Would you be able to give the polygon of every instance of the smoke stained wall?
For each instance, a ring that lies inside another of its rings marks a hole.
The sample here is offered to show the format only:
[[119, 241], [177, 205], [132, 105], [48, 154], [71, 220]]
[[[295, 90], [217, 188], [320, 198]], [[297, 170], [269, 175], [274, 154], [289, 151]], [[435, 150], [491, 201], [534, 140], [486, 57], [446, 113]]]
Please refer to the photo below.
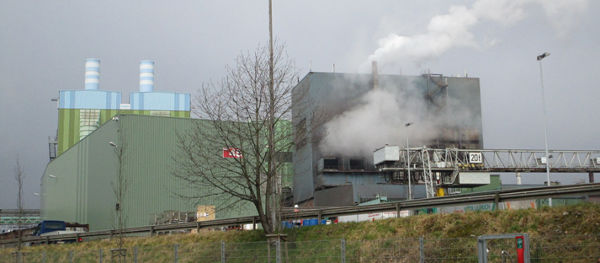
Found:
[[[379, 75], [378, 88], [373, 90], [372, 74], [317, 73], [312, 71], [295, 88], [295, 93], [303, 93], [302, 102], [294, 101], [293, 112], [294, 132], [307, 134], [307, 139], [296, 143], [296, 150], [294, 156], [295, 181], [294, 198], [296, 202], [310, 198], [314, 189], [320, 187], [319, 172], [323, 167], [323, 158], [336, 158], [340, 160], [338, 166], [340, 170], [348, 169], [348, 159], [361, 159], [365, 170], [372, 170], [372, 154], [375, 149], [387, 144], [405, 146], [407, 135], [412, 146], [476, 148], [482, 147], [481, 124], [481, 111], [479, 85], [479, 78], [469, 78], [447, 77], [441, 75], [421, 76]], [[407, 122], [414, 123], [409, 127], [404, 127]]]

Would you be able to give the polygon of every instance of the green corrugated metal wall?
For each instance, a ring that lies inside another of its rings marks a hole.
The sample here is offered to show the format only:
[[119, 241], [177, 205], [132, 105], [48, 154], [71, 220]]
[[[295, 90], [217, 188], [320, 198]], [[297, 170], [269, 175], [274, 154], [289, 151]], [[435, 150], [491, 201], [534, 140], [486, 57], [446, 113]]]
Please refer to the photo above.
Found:
[[[110, 120], [98, 129], [58, 157], [49, 164], [42, 179], [42, 218], [47, 219], [55, 219], [90, 224], [90, 230], [112, 229], [114, 215], [115, 197], [111, 184], [117, 176], [118, 159], [113, 147], [108, 142], [114, 142], [123, 148], [122, 171], [127, 181], [127, 187], [125, 199], [122, 205], [127, 219], [127, 227], [143, 226], [153, 223], [155, 215], [167, 210], [188, 211], [196, 211], [196, 205], [216, 205], [218, 200], [210, 199], [197, 203], [177, 197], [177, 194], [191, 194], [189, 187], [175, 179], [172, 175], [175, 163], [173, 159], [179, 150], [177, 140], [177, 133], [182, 134], [192, 129], [196, 122], [207, 122], [203, 120], [150, 116], [120, 115], [118, 121]], [[216, 218], [224, 218], [256, 214], [249, 203], [237, 205], [233, 208], [217, 211]], [[286, 164], [283, 180], [284, 184], [291, 185], [292, 171], [291, 164]], [[51, 179], [50, 174], [57, 177]]]
[[[57, 154], [59, 155], [79, 141], [80, 133], [80, 109], [59, 109], [58, 130], [58, 145]], [[100, 126], [109, 120], [114, 116], [118, 114], [152, 115], [150, 110], [100, 110]], [[190, 118], [190, 111], [169, 111], [171, 117]]]
[[115, 157], [114, 150], [107, 142], [117, 141], [117, 122], [109, 122], [92, 133], [93, 136], [89, 136], [79, 142], [48, 164], [42, 179], [42, 194], [41, 215], [43, 219], [57, 219], [72, 222], [90, 223], [92, 229], [103, 229], [106, 224], [112, 226], [112, 210], [114, 206], [114, 197], [110, 183], [115, 177], [118, 163]]
[[460, 188], [460, 192], [463, 193], [469, 193], [478, 192], [491, 191], [502, 190], [502, 183], [499, 175], [495, 174], [491, 174], [493, 175], [490, 175], [490, 184], [485, 185], [481, 186], [478, 186], [470, 188]]

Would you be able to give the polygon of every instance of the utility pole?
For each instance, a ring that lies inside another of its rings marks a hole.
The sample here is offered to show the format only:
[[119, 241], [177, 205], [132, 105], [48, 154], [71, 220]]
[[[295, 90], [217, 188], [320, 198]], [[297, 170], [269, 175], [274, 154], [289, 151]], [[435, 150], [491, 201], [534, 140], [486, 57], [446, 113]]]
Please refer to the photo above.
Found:
[[406, 143], [407, 161], [407, 165], [408, 185], [408, 200], [412, 200], [411, 178], [410, 159], [409, 142], [408, 127], [413, 124], [410, 122], [409, 122], [405, 124], [406, 130]]
[[277, 215], [279, 210], [278, 186], [277, 171], [275, 171], [274, 158], [274, 152], [275, 148], [274, 142], [275, 130], [274, 123], [275, 107], [274, 74], [274, 62], [273, 39], [272, 16], [272, 0], [269, 0], [269, 6], [268, 10], [269, 14], [269, 88], [269, 112], [268, 117], [269, 133], [268, 138], [269, 156], [268, 169], [270, 178], [272, 203], [271, 211], [272, 217], [272, 227], [274, 232], [279, 230], [279, 223], [277, 219]]
[[[546, 105], [545, 98], [543, 79], [542, 60], [550, 55], [550, 53], [546, 52], [536, 57], [538, 62], [539, 62], [541, 90], [543, 108], [544, 126], [544, 134], [545, 150], [546, 168], [547, 182], [547, 186], [551, 186], [550, 177], [550, 169], [549, 165], [550, 165], [548, 145], [547, 119]], [[549, 198], [549, 206], [552, 207], [552, 198]]]

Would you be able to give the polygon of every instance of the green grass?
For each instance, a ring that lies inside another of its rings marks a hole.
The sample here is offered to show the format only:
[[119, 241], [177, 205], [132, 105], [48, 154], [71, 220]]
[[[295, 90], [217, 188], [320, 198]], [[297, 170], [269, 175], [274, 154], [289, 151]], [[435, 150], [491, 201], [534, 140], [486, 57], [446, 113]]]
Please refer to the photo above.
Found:
[[[432, 252], [431, 256], [464, 255], [466, 250], [470, 256], [475, 245], [475, 236], [490, 234], [526, 232], [533, 239], [544, 240], [535, 245], [547, 247], [556, 243], [554, 236], [561, 236], [563, 244], [581, 244], [592, 237], [597, 241], [600, 233], [600, 204], [581, 204], [576, 205], [548, 208], [485, 212], [472, 212], [449, 214], [420, 215], [404, 218], [380, 220], [373, 222], [366, 222], [325, 225], [285, 230], [288, 237], [287, 256], [298, 262], [326, 262], [339, 260], [340, 239], [344, 238], [347, 243], [347, 254], [366, 262], [370, 259], [396, 255], [398, 251], [418, 245], [418, 237], [422, 236], [429, 240], [426, 246], [438, 247], [457, 246], [457, 250], [453, 252]], [[264, 262], [267, 258], [240, 258], [255, 255], [267, 255], [267, 248], [263, 231], [232, 231], [228, 232], [204, 230], [194, 234], [179, 234], [150, 237], [128, 237], [125, 245], [128, 249], [128, 258], [132, 257], [134, 247], [138, 248], [138, 259], [142, 262], [161, 262], [170, 261], [174, 250], [173, 244], [179, 244], [180, 262], [219, 262], [221, 240], [226, 242], [230, 262]], [[108, 260], [110, 248], [116, 248], [116, 240], [109, 239], [71, 244], [26, 247], [24, 251], [34, 256], [45, 252], [50, 262], [68, 262], [68, 251], [76, 251], [77, 262], [94, 262], [101, 248], [104, 252], [104, 257]], [[6, 255], [15, 248], [2, 248], [0, 252], [0, 262], [4, 262]], [[597, 253], [597, 243], [592, 243], [589, 253]], [[415, 255], [411, 255], [405, 262], [411, 262]], [[532, 246], [532, 253], [540, 253]], [[412, 250], [406, 250], [404, 253], [408, 256]], [[456, 262], [472, 260], [463, 258]], [[40, 262], [33, 259], [26, 262]]]

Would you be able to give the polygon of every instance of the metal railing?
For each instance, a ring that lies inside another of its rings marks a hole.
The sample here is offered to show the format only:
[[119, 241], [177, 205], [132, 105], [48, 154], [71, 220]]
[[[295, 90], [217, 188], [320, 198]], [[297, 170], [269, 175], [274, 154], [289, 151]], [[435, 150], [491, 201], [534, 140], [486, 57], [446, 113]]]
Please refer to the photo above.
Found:
[[[432, 170], [458, 170], [462, 171], [483, 170], [494, 172], [545, 172], [546, 165], [545, 150], [515, 149], [459, 149], [453, 148], [443, 149], [421, 148], [408, 148], [409, 156], [412, 169], [419, 170], [431, 167]], [[574, 173], [579, 172], [600, 172], [600, 150], [549, 150], [550, 157], [548, 160], [551, 171], [556, 172]], [[400, 151], [400, 161], [393, 167], [397, 170], [407, 169], [406, 162], [407, 162], [406, 149]], [[423, 158], [423, 154], [427, 155], [430, 158]], [[481, 159], [473, 160], [472, 157], [477, 157]]]
[[40, 216], [40, 210], [38, 209], [23, 209], [23, 211], [21, 212], [17, 209], [0, 209], [0, 216], [20, 216], [18, 215], [27, 216]]
[[[431, 207], [491, 202], [496, 203], [506, 201], [576, 195], [600, 194], [600, 183], [591, 184], [569, 185], [531, 188], [485, 192], [473, 194], [442, 197], [394, 202], [365, 206], [342, 207], [319, 209], [305, 209], [295, 212], [291, 209], [286, 209], [281, 213], [282, 220], [288, 220], [308, 218], [317, 218], [320, 223], [320, 218], [327, 217], [368, 213], [373, 213], [395, 211], [398, 216], [402, 209], [419, 209]], [[125, 229], [123, 234], [135, 234], [146, 233], [153, 236], [156, 232], [163, 232], [235, 225], [248, 224], [257, 224], [259, 221], [257, 216], [243, 217], [177, 224], [145, 226]], [[118, 235], [118, 230], [106, 230], [85, 233], [38, 237], [24, 237], [23, 242], [44, 243], [49, 243], [67, 240], [77, 240], [81, 238], [106, 238]], [[0, 240], [0, 245], [8, 245], [16, 243], [16, 239]]]

